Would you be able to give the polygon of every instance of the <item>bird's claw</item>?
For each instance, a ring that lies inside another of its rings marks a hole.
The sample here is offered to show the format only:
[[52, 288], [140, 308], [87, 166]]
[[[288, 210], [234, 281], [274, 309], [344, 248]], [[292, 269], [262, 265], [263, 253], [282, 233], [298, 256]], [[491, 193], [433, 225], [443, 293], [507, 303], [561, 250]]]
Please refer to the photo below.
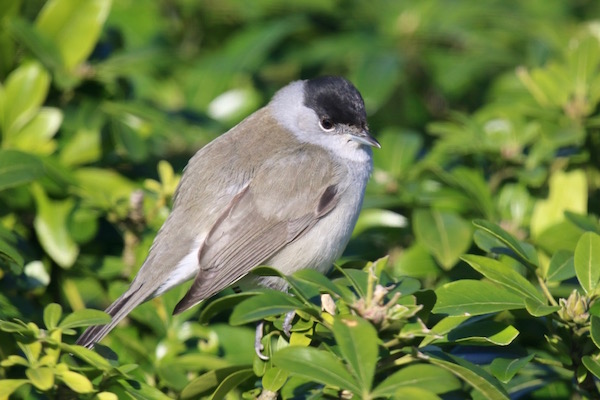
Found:
[[283, 324], [283, 330], [287, 337], [290, 337], [291, 333], [292, 326], [292, 322], [296, 314], [296, 312], [295, 311], [291, 311], [286, 314]]
[[263, 354], [264, 347], [262, 343], [264, 322], [262, 321], [260, 322], [259, 322], [256, 328], [255, 338], [254, 349], [255, 347], [255, 352], [260, 359], [264, 361], [268, 360], [270, 358], [269, 357]]

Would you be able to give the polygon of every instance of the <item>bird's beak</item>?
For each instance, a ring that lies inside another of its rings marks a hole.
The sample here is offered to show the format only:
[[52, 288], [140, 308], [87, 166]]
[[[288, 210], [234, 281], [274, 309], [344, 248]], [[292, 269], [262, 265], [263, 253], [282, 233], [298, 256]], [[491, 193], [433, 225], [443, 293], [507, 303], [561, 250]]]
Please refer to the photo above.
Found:
[[366, 129], [362, 129], [362, 130], [354, 132], [351, 133], [351, 139], [359, 143], [373, 147], [381, 148], [380, 144]]

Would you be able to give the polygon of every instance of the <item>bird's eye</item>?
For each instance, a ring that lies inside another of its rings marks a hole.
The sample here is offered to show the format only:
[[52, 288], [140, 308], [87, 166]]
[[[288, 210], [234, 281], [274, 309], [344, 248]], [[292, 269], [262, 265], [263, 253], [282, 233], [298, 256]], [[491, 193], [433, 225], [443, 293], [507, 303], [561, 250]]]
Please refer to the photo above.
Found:
[[321, 118], [320, 122], [320, 126], [323, 130], [328, 132], [333, 130], [334, 128], [334, 124], [329, 118], [323, 117], [325, 118]]

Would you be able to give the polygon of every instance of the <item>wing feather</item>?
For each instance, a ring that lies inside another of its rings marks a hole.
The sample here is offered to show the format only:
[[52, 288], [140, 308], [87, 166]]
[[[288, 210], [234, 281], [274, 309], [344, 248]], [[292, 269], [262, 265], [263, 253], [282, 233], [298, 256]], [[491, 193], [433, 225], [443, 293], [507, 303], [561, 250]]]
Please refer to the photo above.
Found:
[[[190, 289], [176, 307], [174, 313], [182, 312], [202, 300], [211, 296], [248, 274], [250, 270], [267, 260], [287, 244], [295, 240], [317, 223], [319, 219], [332, 210], [340, 199], [335, 184], [331, 184], [333, 175], [324, 171], [319, 189], [310, 204], [306, 205], [306, 196], [301, 196], [297, 199], [291, 198], [285, 192], [280, 195], [289, 199], [284, 208], [284, 214], [273, 212], [266, 213], [261, 205], [261, 197], [255, 194], [252, 186], [248, 185], [236, 195], [212, 228], [207, 236], [199, 254], [201, 269]], [[306, 211], [299, 215], [297, 209]]]

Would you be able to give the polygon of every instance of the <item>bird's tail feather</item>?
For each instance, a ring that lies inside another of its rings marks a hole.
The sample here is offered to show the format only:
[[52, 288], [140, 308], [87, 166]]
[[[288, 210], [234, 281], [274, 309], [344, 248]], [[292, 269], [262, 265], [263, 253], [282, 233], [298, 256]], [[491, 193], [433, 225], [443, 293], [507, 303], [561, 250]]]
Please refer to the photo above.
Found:
[[145, 301], [147, 297], [143, 295], [139, 289], [133, 292], [129, 291], [126, 292], [115, 301], [104, 311], [112, 317], [112, 321], [104, 325], [97, 325], [87, 328], [83, 334], [77, 339], [76, 344], [92, 349], [95, 343], [101, 340], [126, 316], [136, 307], [140, 304]]

